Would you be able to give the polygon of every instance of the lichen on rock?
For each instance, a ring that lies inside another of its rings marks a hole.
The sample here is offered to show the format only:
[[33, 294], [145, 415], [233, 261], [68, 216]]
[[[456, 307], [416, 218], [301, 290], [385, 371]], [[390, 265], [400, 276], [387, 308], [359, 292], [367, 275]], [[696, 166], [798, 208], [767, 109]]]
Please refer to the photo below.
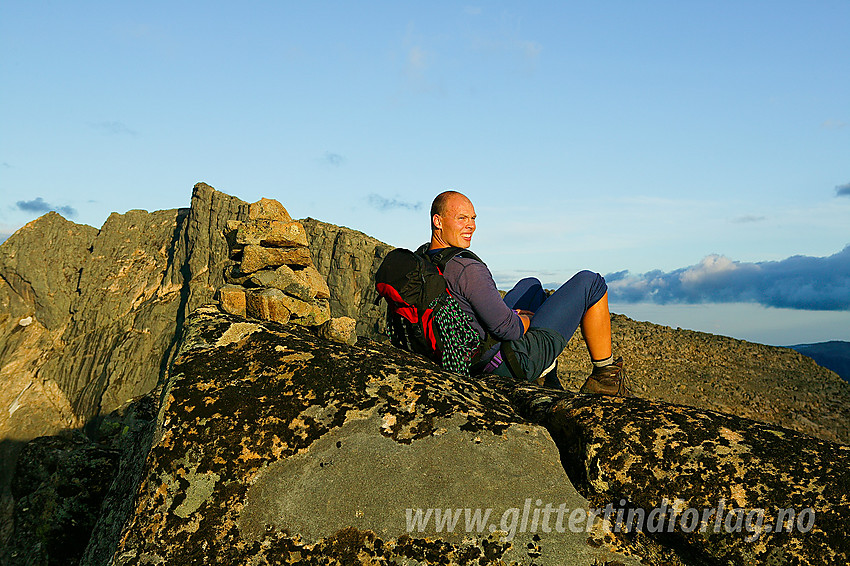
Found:
[[[570, 486], [551, 438], [544, 428], [528, 424], [512, 410], [506, 398], [486, 386], [423, 364], [422, 359], [367, 340], [361, 348], [321, 340], [306, 329], [260, 322], [250, 330], [243, 319], [206, 307], [196, 310], [187, 322], [187, 341], [172, 366], [163, 395], [165, 401], [144, 478], [137, 495], [137, 507], [114, 556], [114, 564], [183, 563], [190, 560], [200, 564], [289, 563], [294, 555], [306, 563], [345, 563], [340, 541], [348, 539], [351, 553], [370, 552], [387, 561], [418, 558], [426, 563], [465, 564], [470, 556], [491, 564], [500, 559], [530, 565], [538, 555], [558, 563], [592, 564], [594, 560], [618, 557], [605, 549], [587, 546], [585, 533], [561, 533], [523, 532], [509, 542], [483, 524], [480, 531], [447, 533], [433, 526], [411, 529], [407, 509], [492, 507], [499, 513], [534, 499], [587, 505]], [[621, 555], [622, 563], [637, 563]]]

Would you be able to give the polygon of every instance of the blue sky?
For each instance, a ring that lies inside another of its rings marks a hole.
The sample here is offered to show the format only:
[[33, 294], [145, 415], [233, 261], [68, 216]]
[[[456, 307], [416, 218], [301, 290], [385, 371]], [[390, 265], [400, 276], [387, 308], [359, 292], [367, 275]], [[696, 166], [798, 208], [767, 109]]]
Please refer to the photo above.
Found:
[[435, 194], [449, 188], [464, 192], [474, 201], [480, 222], [472, 248], [486, 260], [502, 288], [533, 272], [552, 285], [587, 267], [610, 276], [612, 310], [646, 320], [781, 345], [850, 337], [850, 251], [850, 143], [850, 2], [431, 2], [6, 2], [0, 3], [0, 234], [8, 234], [51, 208], [77, 222], [100, 226], [111, 211], [187, 207], [194, 182], [203, 181], [246, 200], [277, 198], [297, 217], [308, 216], [358, 229], [391, 244], [412, 247], [428, 238], [428, 205]]

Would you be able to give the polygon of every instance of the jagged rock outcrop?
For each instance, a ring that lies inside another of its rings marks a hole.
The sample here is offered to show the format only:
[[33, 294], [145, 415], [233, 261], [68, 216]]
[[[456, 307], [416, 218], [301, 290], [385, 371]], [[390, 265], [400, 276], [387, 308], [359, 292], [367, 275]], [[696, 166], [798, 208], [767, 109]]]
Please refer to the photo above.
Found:
[[[41, 334], [39, 353], [26, 361], [27, 380], [38, 384], [53, 383], [64, 394], [77, 419], [84, 421], [101, 412], [109, 412], [131, 398], [150, 390], [158, 381], [186, 310], [211, 300], [213, 291], [223, 284], [223, 267], [229, 260], [227, 247], [221, 236], [226, 220], [239, 218], [247, 212], [246, 203], [199, 183], [195, 188], [190, 209], [112, 214], [100, 230], [66, 221], [55, 213], [49, 213], [19, 230], [0, 247], [0, 271], [2, 294], [4, 334]], [[27, 392], [19, 401], [18, 420], [39, 403]], [[20, 355], [20, 339], [3, 339], [4, 354]], [[32, 324], [18, 328], [20, 318], [32, 317]], [[5, 422], [0, 427], [17, 430], [13, 423]], [[68, 424], [58, 419], [52, 425], [59, 428]]]
[[[185, 315], [199, 305], [210, 302], [235, 264], [225, 234], [243, 222], [242, 247], [257, 238], [256, 223], [280, 212], [272, 206], [266, 214], [258, 212], [249, 224], [249, 204], [200, 182], [194, 187], [190, 208], [149, 212], [136, 210], [122, 214], [112, 213], [100, 230], [68, 221], [52, 211], [20, 229], [0, 246], [0, 380], [0, 405], [14, 410], [0, 412], [0, 439], [26, 441], [39, 435], [79, 426], [99, 414], [106, 414], [130, 399], [151, 390], [165, 369]], [[307, 219], [302, 233], [298, 223], [283, 223], [280, 238], [290, 237], [299, 245], [309, 235], [310, 253], [301, 260], [314, 261], [321, 274], [305, 269], [311, 287], [318, 289], [316, 300], [331, 298], [331, 316], [355, 318], [359, 335], [374, 336], [384, 311], [371, 303], [375, 297], [371, 277], [388, 246], [358, 232]], [[323, 280], [333, 271], [326, 288]]]
[[[197, 306], [211, 301], [216, 290], [225, 285], [225, 276], [234, 264], [226, 238], [228, 223], [249, 221], [249, 204], [200, 182], [194, 187], [190, 208], [150, 212], [136, 210], [121, 214], [113, 213], [99, 230], [70, 222], [52, 211], [20, 229], [0, 246], [0, 441], [0, 544], [7, 539], [11, 528], [7, 520], [13, 505], [9, 487], [17, 455], [25, 443], [36, 437], [82, 427], [96, 416], [105, 414], [155, 387], [167, 366], [186, 314]], [[363, 282], [335, 281], [326, 292], [317, 273], [309, 275], [322, 300], [332, 292], [348, 310], [337, 314], [369, 312], [347, 296], [361, 296]], [[351, 264], [360, 235], [348, 240], [349, 230], [335, 227], [334, 239], [350, 244], [338, 246], [343, 258], [335, 259], [335, 248], [314, 252], [328, 265]], [[301, 242], [305, 234], [283, 232], [279, 236]], [[247, 243], [253, 235], [246, 232], [242, 236]]]
[[0, 459], [3, 463], [0, 485], [3, 506], [0, 512], [0, 544], [7, 539], [9, 528], [7, 521], [12, 502], [9, 490], [11, 471], [24, 443], [38, 436], [81, 427], [97, 415], [105, 414], [155, 387], [167, 365], [185, 315], [189, 310], [212, 299], [214, 290], [223, 284], [224, 269], [230, 262], [227, 245], [222, 236], [227, 220], [246, 218], [248, 204], [199, 182], [193, 191], [191, 208], [153, 212], [131, 211], [124, 214], [113, 213], [99, 230], [70, 222], [51, 212], [21, 228], [0, 246], [0, 404]]

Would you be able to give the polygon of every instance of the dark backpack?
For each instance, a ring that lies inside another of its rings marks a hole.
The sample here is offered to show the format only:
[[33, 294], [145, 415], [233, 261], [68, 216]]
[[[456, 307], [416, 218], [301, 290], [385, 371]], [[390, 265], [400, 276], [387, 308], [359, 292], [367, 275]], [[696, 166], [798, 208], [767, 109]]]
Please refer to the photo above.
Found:
[[394, 346], [422, 355], [441, 365], [444, 369], [466, 375], [470, 374], [470, 367], [482, 353], [482, 339], [473, 327], [469, 316], [461, 310], [459, 303], [452, 297], [442, 273], [447, 262], [456, 256], [466, 257], [481, 261], [475, 254], [462, 248], [453, 247], [445, 248], [432, 256], [426, 255], [427, 243], [415, 252], [401, 248], [393, 249], [384, 259], [376, 273], [376, 286], [379, 296], [387, 300], [387, 331]]

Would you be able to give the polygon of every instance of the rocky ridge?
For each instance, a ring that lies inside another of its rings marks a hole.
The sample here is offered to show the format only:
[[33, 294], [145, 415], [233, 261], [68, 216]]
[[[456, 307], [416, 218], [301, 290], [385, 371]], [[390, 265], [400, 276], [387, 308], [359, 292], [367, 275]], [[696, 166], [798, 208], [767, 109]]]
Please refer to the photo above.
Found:
[[216, 289], [224, 285], [224, 270], [232, 264], [223, 234], [228, 220], [248, 219], [248, 204], [199, 182], [193, 190], [191, 208], [150, 212], [136, 210], [121, 214], [113, 213], [99, 230], [70, 222], [51, 212], [21, 228], [0, 246], [0, 391], [0, 462], [0, 546], [10, 535], [9, 515], [13, 504], [10, 483], [17, 456], [27, 441], [37, 437], [93, 425], [104, 415], [153, 389], [167, 368], [186, 315], [198, 305], [210, 302]]

